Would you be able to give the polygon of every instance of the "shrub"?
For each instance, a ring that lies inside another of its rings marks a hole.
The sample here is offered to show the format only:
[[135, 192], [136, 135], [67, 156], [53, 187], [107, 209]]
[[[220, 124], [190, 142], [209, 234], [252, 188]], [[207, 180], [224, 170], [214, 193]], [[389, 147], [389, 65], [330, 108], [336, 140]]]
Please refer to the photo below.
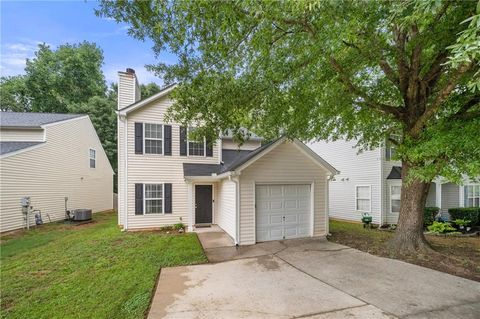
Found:
[[176, 223], [178, 224], [174, 224], [173, 227], [174, 229], [178, 231], [178, 230], [183, 229], [185, 228], [183, 227], [185, 227], [183, 223]]
[[452, 227], [450, 223], [446, 223], [434, 221], [432, 224], [433, 225], [428, 226], [428, 230], [431, 232], [436, 233], [443, 234], [456, 231], [457, 230], [453, 227]]
[[470, 225], [471, 223], [471, 221], [470, 220], [460, 219], [456, 219], [454, 222], [454, 224], [460, 227], [462, 226], [465, 227]]
[[438, 213], [440, 209], [437, 207], [425, 207], [424, 212], [424, 225], [425, 227], [431, 225], [435, 219], [436, 214]]
[[479, 224], [480, 218], [480, 208], [478, 207], [472, 207], [470, 208], [450, 208], [448, 211], [450, 215], [453, 220], [460, 219], [470, 220], [473, 226]]

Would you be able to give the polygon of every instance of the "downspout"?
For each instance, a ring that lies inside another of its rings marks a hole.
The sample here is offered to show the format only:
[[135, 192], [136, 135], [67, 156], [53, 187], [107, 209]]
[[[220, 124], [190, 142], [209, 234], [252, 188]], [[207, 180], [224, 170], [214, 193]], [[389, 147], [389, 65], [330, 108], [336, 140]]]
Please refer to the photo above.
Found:
[[330, 235], [329, 228], [329, 216], [330, 212], [329, 205], [329, 189], [330, 181], [334, 180], [335, 174], [330, 174], [329, 176], [328, 174], [326, 181], [327, 179], [325, 192], [326, 204], [326, 234], [329, 235]]
[[128, 145], [127, 141], [128, 135], [127, 133], [128, 129], [128, 123], [127, 118], [125, 115], [124, 122], [124, 175], [124, 227], [123, 231], [124, 230], [125, 232], [128, 228]]
[[229, 180], [235, 183], [236, 203], [235, 208], [236, 212], [235, 221], [235, 236], [234, 240], [235, 242], [235, 246], [239, 246], [240, 225], [240, 194], [239, 187], [240, 187], [238, 175], [237, 176], [233, 175], [229, 175]]

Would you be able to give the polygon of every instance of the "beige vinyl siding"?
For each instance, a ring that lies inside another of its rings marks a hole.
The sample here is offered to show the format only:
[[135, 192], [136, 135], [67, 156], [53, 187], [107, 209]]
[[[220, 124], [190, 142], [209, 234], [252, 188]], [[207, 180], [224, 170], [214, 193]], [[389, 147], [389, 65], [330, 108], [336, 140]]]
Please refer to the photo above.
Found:
[[[164, 119], [164, 115], [168, 108], [172, 103], [168, 96], [154, 101], [150, 104], [128, 114], [127, 118], [128, 124], [128, 160], [127, 180], [128, 202], [128, 229], [153, 228], [178, 223], [181, 219], [183, 223], [188, 224], [188, 192], [187, 185], [184, 180], [183, 169], [183, 163], [206, 163], [215, 164], [219, 162], [218, 155], [218, 146], [214, 144], [213, 151], [213, 157], [197, 156], [180, 156], [180, 140], [179, 142], [180, 125], [173, 123], [165, 123]], [[164, 124], [172, 125], [172, 155], [168, 156], [153, 154], [135, 154], [134, 128], [135, 122]], [[172, 214], [163, 214], [135, 215], [135, 183], [172, 183]], [[120, 148], [124, 147], [124, 143], [119, 144]], [[119, 191], [119, 198], [123, 196]]]
[[228, 179], [225, 179], [217, 184], [218, 203], [217, 212], [215, 220], [216, 224], [224, 230], [228, 234], [233, 238], [235, 238], [236, 212], [236, 184]]
[[138, 88], [138, 84], [136, 80], [135, 75], [124, 72], [119, 72], [119, 80], [118, 87], [119, 85], [118, 94], [118, 109], [124, 108], [134, 103], [139, 100], [140, 96], [139, 97], [140, 92], [135, 88]]
[[223, 139], [222, 142], [222, 147], [223, 149], [236, 150], [253, 150], [261, 146], [261, 142], [259, 141], [252, 141], [250, 140], [245, 142], [241, 145], [237, 143], [230, 139]]
[[284, 142], [241, 172], [240, 179], [240, 245], [255, 244], [255, 187], [256, 183], [304, 183], [311, 184], [313, 181], [314, 193], [314, 236], [321, 236], [326, 235], [326, 189], [328, 172], [315, 162], [300, 151], [298, 147], [289, 142]]
[[356, 211], [356, 186], [367, 185], [371, 187], [371, 213], [374, 223], [380, 223], [381, 219], [381, 181], [380, 177], [381, 161], [381, 157], [379, 149], [364, 151], [360, 153], [355, 141], [338, 140], [334, 142], [329, 142], [321, 141], [307, 144], [310, 148], [334, 167], [341, 172], [329, 184], [329, 216], [334, 218], [359, 222], [361, 218], [361, 212]]
[[2, 128], [0, 131], [0, 141], [44, 141], [44, 129], [10, 129]]
[[[95, 212], [113, 209], [113, 172], [94, 129], [88, 117], [86, 117], [51, 125], [46, 127], [46, 143], [41, 147], [4, 158], [0, 160], [0, 200], [1, 232], [23, 227], [23, 216], [21, 212], [20, 199], [25, 196], [30, 196], [32, 208], [42, 210], [43, 222], [48, 222], [47, 213], [52, 221], [63, 219], [65, 215], [64, 208], [64, 197], [68, 197], [68, 209], [89, 208]], [[89, 148], [96, 149], [96, 169], [89, 168]], [[34, 224], [33, 216], [29, 223]]]

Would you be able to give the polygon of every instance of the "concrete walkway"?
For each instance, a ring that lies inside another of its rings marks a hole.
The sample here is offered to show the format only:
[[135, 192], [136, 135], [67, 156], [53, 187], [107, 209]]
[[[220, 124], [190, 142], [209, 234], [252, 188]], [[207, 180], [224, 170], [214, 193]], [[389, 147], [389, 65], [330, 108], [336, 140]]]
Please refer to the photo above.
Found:
[[330, 318], [477, 318], [480, 311], [480, 283], [395, 260], [378, 257], [320, 239], [307, 239], [271, 242], [244, 247], [221, 247], [205, 249], [211, 264], [169, 268], [162, 269], [148, 318]]

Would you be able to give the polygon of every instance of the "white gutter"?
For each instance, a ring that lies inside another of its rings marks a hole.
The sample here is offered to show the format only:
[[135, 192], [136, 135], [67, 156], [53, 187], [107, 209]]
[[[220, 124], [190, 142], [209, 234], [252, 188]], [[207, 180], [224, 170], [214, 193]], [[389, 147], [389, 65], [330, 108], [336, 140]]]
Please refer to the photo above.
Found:
[[240, 224], [240, 188], [239, 190], [240, 185], [238, 177], [232, 174], [228, 176], [229, 180], [235, 183], [236, 185], [235, 189], [236, 195], [236, 203], [235, 207], [236, 211], [236, 215], [235, 222], [236, 220], [235, 229], [235, 236], [234, 240], [235, 242], [235, 246], [239, 246]]

